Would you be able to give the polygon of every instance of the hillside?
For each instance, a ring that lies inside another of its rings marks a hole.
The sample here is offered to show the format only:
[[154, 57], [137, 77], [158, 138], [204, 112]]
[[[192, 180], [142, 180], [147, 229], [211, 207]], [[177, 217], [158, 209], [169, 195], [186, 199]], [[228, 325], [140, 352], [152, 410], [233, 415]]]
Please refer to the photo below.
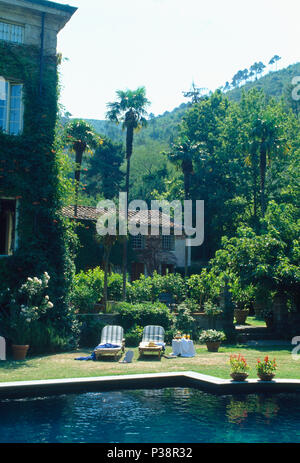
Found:
[[263, 90], [267, 95], [271, 97], [278, 98], [285, 95], [291, 84], [292, 78], [295, 76], [300, 75], [300, 63], [296, 63], [276, 72], [271, 72], [257, 80], [252, 81], [247, 83], [241, 87], [229, 91], [227, 94], [229, 98], [234, 101], [238, 101], [240, 98], [243, 90], [248, 91], [255, 87]]
[[[149, 119], [147, 127], [135, 135], [135, 140], [136, 154], [139, 150], [138, 147], [142, 145], [144, 146], [149, 143], [152, 147], [154, 146], [158, 149], [166, 149], [176, 136], [177, 132], [177, 128], [185, 111], [191, 105], [188, 103], [182, 103], [181, 105], [170, 112], [167, 111], [161, 115]], [[300, 75], [300, 63], [296, 63], [276, 72], [270, 72], [258, 79], [226, 92], [227, 97], [231, 100], [236, 101], [240, 99], [243, 90], [248, 91], [255, 87], [264, 91], [268, 96], [276, 98], [287, 97], [287, 92], [290, 87], [293, 76]], [[108, 121], [102, 120], [86, 119], [95, 129], [99, 133], [107, 136], [116, 141], [121, 141], [124, 137], [121, 127], [114, 124]]]
[[[175, 177], [175, 167], [170, 162], [166, 156], [161, 153], [168, 151], [171, 143], [175, 140], [178, 132], [178, 128], [184, 114], [191, 105], [191, 103], [187, 102], [182, 104], [171, 112], [167, 112], [156, 117], [150, 117], [148, 123], [147, 127], [135, 134], [134, 141], [134, 147], [131, 165], [131, 196], [135, 198], [144, 198], [147, 200], [153, 199], [152, 192], [156, 191], [160, 194], [165, 191], [165, 182]], [[287, 108], [296, 103], [291, 100], [291, 81], [294, 76], [300, 75], [300, 62], [286, 68], [275, 72], [271, 72], [254, 81], [249, 82], [244, 85], [225, 92], [227, 97], [234, 102], [240, 99], [243, 90], [247, 91], [255, 87], [263, 90], [269, 96], [278, 99], [285, 98]], [[105, 120], [100, 120], [86, 119], [95, 129], [97, 133], [107, 136], [117, 142], [125, 142], [125, 133], [120, 126]], [[83, 182], [88, 182], [83, 173]], [[125, 171], [125, 162], [122, 169]], [[94, 198], [89, 198], [92, 202]]]

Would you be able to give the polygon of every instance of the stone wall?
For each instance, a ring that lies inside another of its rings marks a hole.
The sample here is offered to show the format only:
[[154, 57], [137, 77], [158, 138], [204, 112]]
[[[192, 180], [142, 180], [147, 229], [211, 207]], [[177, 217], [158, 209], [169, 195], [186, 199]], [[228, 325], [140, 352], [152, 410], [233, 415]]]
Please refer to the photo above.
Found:
[[41, 43], [42, 19], [42, 13], [45, 13], [45, 25], [44, 48], [44, 53], [51, 56], [56, 54], [57, 40], [57, 34], [70, 18], [72, 13], [57, 9], [47, 7], [40, 5], [36, 5], [30, 4], [21, 0], [0, 0], [0, 21], [2, 20], [24, 26], [24, 45], [34, 45], [40, 47]]

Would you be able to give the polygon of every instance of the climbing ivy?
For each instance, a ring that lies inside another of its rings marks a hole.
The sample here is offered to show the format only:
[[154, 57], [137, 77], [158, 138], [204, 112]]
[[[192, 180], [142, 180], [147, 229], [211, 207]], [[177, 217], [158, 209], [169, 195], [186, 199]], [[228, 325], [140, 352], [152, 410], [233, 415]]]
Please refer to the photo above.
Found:
[[22, 135], [9, 135], [0, 130], [0, 196], [13, 197], [18, 199], [18, 247], [13, 256], [0, 258], [0, 287], [14, 287], [30, 276], [38, 276], [47, 271], [51, 277], [48, 295], [55, 305], [48, 318], [57, 334], [67, 342], [69, 338], [74, 340], [74, 317], [69, 308], [68, 299], [74, 271], [72, 256], [72, 232], [60, 214], [62, 198], [58, 172], [58, 157], [55, 139], [55, 127], [57, 115], [58, 84], [57, 71], [57, 56], [44, 57], [42, 83], [40, 79], [40, 51], [37, 47], [11, 44], [0, 42], [0, 75], [8, 80], [13, 79], [23, 84], [24, 119]]

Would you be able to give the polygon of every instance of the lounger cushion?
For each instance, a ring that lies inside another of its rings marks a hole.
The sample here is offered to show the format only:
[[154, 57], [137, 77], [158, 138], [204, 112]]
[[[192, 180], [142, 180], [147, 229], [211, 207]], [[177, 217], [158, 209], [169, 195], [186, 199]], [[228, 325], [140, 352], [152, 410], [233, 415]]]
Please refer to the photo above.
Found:
[[165, 331], [163, 327], [155, 325], [149, 325], [144, 328], [142, 342], [149, 342], [151, 341], [164, 343], [164, 339]]
[[100, 344], [108, 344], [108, 343], [116, 345], [122, 346], [122, 341], [124, 337], [124, 331], [122, 327], [121, 326], [113, 325], [108, 325], [103, 328], [101, 336], [101, 340]]

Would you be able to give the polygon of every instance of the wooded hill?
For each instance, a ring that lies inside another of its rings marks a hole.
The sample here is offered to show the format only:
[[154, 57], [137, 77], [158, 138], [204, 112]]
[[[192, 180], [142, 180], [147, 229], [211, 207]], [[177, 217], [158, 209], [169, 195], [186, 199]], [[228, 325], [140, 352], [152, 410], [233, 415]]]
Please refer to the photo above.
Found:
[[[150, 115], [147, 127], [135, 134], [134, 141], [134, 149], [131, 164], [131, 198], [142, 198], [146, 200], [155, 199], [166, 190], [165, 183], [177, 175], [174, 166], [162, 152], [169, 151], [171, 143], [175, 141], [178, 133], [178, 127], [185, 113], [193, 104], [188, 101], [171, 111], [155, 117]], [[300, 62], [281, 70], [272, 72], [232, 89], [222, 92], [232, 101], [239, 101], [244, 90], [248, 91], [255, 87], [264, 91], [267, 97], [279, 99], [283, 98], [288, 109], [299, 102], [293, 101], [291, 97], [292, 89], [292, 78], [300, 74]], [[86, 119], [94, 127], [97, 133], [108, 137], [114, 141], [125, 144], [125, 133], [120, 126], [105, 120]], [[93, 201], [94, 194], [89, 199], [85, 194], [84, 201]], [[83, 177], [84, 183], [90, 184], [90, 178]], [[121, 168], [125, 171], [125, 165]], [[88, 169], [93, 168], [91, 164]]]
[[[150, 117], [147, 127], [135, 135], [135, 155], [141, 150], [137, 149], [142, 145], [150, 145], [151, 151], [155, 147], [165, 149], [176, 139], [177, 128], [186, 109], [190, 107], [190, 103], [183, 103], [180, 106], [175, 108], [172, 112], [166, 111], [161, 115], [154, 117]], [[296, 63], [276, 72], [270, 72], [262, 77], [235, 88], [226, 92], [227, 97], [233, 101], [239, 101], [243, 91], [248, 91], [255, 87], [264, 91], [267, 96], [279, 99], [282, 97], [286, 99], [288, 104], [292, 105], [291, 96], [291, 81], [294, 76], [300, 75], [300, 63]], [[121, 127], [105, 120], [86, 119], [95, 129], [97, 133], [105, 135], [115, 141], [122, 141], [124, 137]]]

